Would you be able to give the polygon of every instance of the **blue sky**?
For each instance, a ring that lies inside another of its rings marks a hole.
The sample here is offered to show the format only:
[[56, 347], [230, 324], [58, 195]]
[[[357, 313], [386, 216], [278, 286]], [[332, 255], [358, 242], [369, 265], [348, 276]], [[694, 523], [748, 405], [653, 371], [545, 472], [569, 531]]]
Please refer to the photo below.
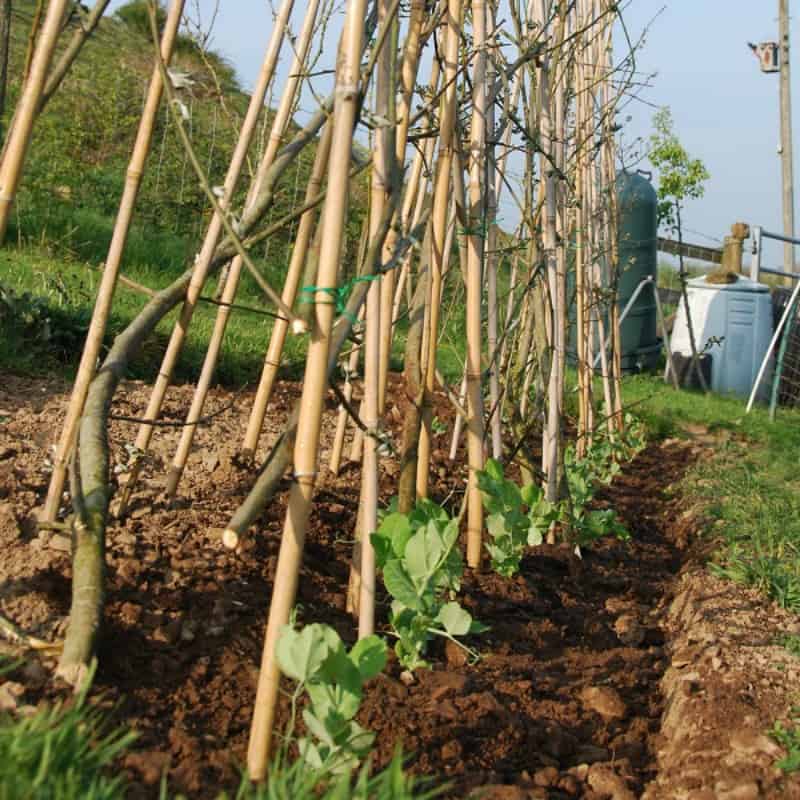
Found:
[[[690, 154], [702, 158], [711, 174], [704, 199], [689, 203], [685, 215], [687, 239], [711, 245], [726, 234], [734, 221], [742, 221], [775, 230], [781, 230], [780, 174], [778, 112], [778, 76], [763, 74], [745, 42], [777, 39], [777, 0], [631, 0], [623, 6], [626, 23], [634, 41], [647, 29], [646, 39], [636, 58], [641, 80], [655, 73], [650, 87], [638, 90], [641, 98], [627, 105], [623, 119], [630, 117], [623, 134], [625, 143], [649, 135], [655, 106], [668, 105], [672, 109], [676, 131]], [[234, 64], [244, 86], [252, 86], [271, 27], [271, 6], [264, 0], [221, 0], [220, 11], [214, 30], [213, 45]], [[800, 62], [795, 51], [793, 59], [795, 113], [800, 109]], [[207, 16], [215, 4], [214, 0], [187, 0], [187, 8]], [[334, 24], [324, 58], [329, 59], [335, 50], [334, 38], [340, 25]], [[292, 26], [298, 31], [304, 3], [297, 3]], [[797, 180], [800, 187], [800, 147], [796, 146]], [[800, 20], [800, 0], [795, 0], [796, 12]], [[122, 4], [122, 0], [113, 0], [112, 9]], [[792, 33], [799, 28], [793, 19]], [[303, 102], [310, 109], [310, 97]]]
[[[638, 56], [638, 67], [644, 74], [656, 72], [652, 88], [643, 92], [643, 98], [656, 105], [668, 105], [672, 110], [676, 129], [687, 151], [703, 160], [711, 175], [704, 198], [689, 204], [685, 217], [687, 227], [718, 239], [728, 233], [730, 225], [738, 220], [776, 230], [782, 230], [780, 160], [777, 149], [779, 141], [779, 75], [762, 73], [745, 43], [778, 39], [777, 0], [670, 0], [664, 3], [651, 0], [635, 0], [626, 6], [625, 17], [634, 32], [640, 32], [651, 22], [645, 45]], [[625, 140], [649, 135], [654, 108], [636, 101], [628, 107], [632, 120], [626, 125]], [[792, 59], [794, 120], [800, 107], [800, 63], [797, 56], [797, 22], [793, 18], [791, 43], [795, 48]], [[795, 170], [800, 180], [800, 152], [795, 134]], [[697, 234], [687, 234], [698, 243], [712, 243]], [[800, 20], [800, 7], [795, 0], [796, 12]]]

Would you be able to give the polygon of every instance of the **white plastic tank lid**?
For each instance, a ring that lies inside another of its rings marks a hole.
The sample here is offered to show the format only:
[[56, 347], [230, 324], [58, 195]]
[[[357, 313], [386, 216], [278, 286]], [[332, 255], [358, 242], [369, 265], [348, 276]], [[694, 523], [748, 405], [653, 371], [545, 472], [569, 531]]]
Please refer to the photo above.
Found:
[[742, 276], [735, 282], [731, 283], [710, 283], [705, 276], [688, 280], [687, 287], [719, 291], [750, 292], [769, 292], [769, 287], [765, 284], [754, 281], [752, 279]]

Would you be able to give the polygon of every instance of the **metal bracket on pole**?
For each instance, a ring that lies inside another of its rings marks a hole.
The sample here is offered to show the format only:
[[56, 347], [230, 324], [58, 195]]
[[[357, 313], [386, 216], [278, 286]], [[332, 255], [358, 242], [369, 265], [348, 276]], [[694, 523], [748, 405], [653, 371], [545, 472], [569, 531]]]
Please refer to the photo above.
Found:
[[753, 237], [752, 254], [750, 264], [750, 279], [758, 283], [761, 265], [762, 237], [762, 230], [761, 226], [755, 226], [753, 230]]

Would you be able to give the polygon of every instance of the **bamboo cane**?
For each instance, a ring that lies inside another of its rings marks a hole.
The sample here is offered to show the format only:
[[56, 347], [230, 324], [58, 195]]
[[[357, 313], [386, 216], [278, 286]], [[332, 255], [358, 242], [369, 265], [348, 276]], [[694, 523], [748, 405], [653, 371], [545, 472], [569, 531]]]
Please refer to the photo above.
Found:
[[[502, 431], [500, 407], [500, 399], [498, 337], [498, 301], [497, 274], [498, 267], [497, 246], [497, 223], [498, 197], [496, 191], [496, 177], [497, 169], [493, 142], [495, 126], [495, 99], [493, 90], [487, 97], [486, 105], [485, 128], [492, 140], [485, 143], [484, 161], [485, 165], [486, 238], [484, 258], [486, 265], [487, 299], [487, 344], [490, 361], [488, 374], [490, 407], [492, 411], [489, 422], [490, 428], [492, 457], [498, 460], [502, 459]], [[493, 59], [487, 59], [486, 81], [489, 87], [495, 87], [495, 71]], [[491, 4], [486, 8], [492, 30], [494, 16]]]
[[[554, 465], [555, 469], [548, 474], [548, 486], [555, 503], [561, 494], [564, 464], [563, 431], [565, 375], [566, 365], [566, 339], [568, 320], [566, 289], [567, 258], [566, 243], [568, 238], [567, 215], [567, 200], [563, 177], [556, 182], [556, 235], [557, 239], [555, 284], [553, 369], [551, 373], [554, 377], [549, 400], [554, 404], [554, 420], [553, 431], [557, 456]], [[560, 176], [564, 175], [565, 162], [566, 92], [565, 66], [561, 63], [564, 57], [560, 52], [554, 96], [554, 162]], [[565, 33], [567, 9], [559, 7], [559, 20], [556, 40], [561, 50]]]
[[[274, 326], [242, 447], [242, 457], [246, 460], [253, 458], [256, 451], [267, 407], [272, 393], [289, 327], [287, 319], [277, 318]], [[283, 301], [290, 306], [295, 302], [303, 266], [310, 240], [315, 214], [308, 212], [301, 217], [282, 294]], [[314, 0], [308, 8], [299, 44], [295, 52], [285, 96], [291, 94], [291, 101], [287, 100], [287, 107], [291, 109], [301, 85], [301, 77], [305, 64], [317, 14], [318, 0]], [[326, 166], [327, 154], [330, 143], [330, 135], [326, 127], [325, 147], [325, 159], [319, 163], [315, 160], [313, 172], [306, 190], [306, 202], [318, 192]], [[273, 128], [272, 135], [277, 135], [279, 144], [281, 135]]]
[[[557, 275], [558, 271], [556, 218], [557, 214], [557, 188], [554, 172], [545, 155], [554, 152], [553, 109], [550, 87], [550, 59], [543, 60], [539, 75], [540, 107], [540, 133], [542, 148], [540, 159], [540, 171], [543, 177], [545, 189], [545, 223], [543, 248], [547, 267], [547, 284], [550, 301], [548, 336], [551, 357], [550, 372], [548, 382], [548, 403], [547, 418], [542, 449], [543, 461], [542, 467], [546, 478], [547, 499], [551, 502], [558, 502], [557, 471], [559, 452], [560, 410], [557, 369], [556, 365], [558, 340], [557, 297]], [[539, 19], [542, 26], [546, 24], [547, 17], [544, 0], [540, 0]]]
[[[340, 468], [342, 454], [348, 419], [348, 412], [344, 406], [340, 406], [336, 430], [332, 447], [329, 468], [333, 475], [338, 475]], [[348, 402], [352, 401], [353, 385], [352, 377], [356, 374], [360, 352], [360, 347], [353, 347], [350, 354], [346, 370], [345, 383], [343, 389], [343, 395]], [[358, 319], [360, 324], [363, 320], [363, 310]]]
[[[53, 471], [42, 515], [44, 521], [53, 522], [57, 517], [66, 478], [67, 465], [75, 440], [88, 389], [93, 377], [112, 303], [121, 261], [150, 144], [163, 89], [159, 66], [155, 65], [151, 78], [147, 98], [127, 172], [125, 184], [87, 338], [54, 459]], [[170, 8], [161, 41], [161, 57], [166, 64], [170, 61], [185, 0], [176, 0]], [[49, 9], [45, 29], [50, 21], [50, 12], [59, 3], [53, 3]], [[2, 206], [0, 202], [0, 230], [2, 230]], [[6, 156], [11, 157], [12, 149]]]
[[[359, 639], [374, 634], [375, 616], [375, 586], [376, 578], [375, 555], [370, 536], [378, 527], [378, 486], [379, 458], [377, 432], [382, 405], [383, 365], [388, 372], [388, 354], [391, 348], [391, 321], [389, 304], [392, 298], [392, 286], [385, 297], [382, 287], [383, 278], [372, 278], [367, 295], [365, 341], [365, 363], [364, 424], [374, 434], [365, 437], [362, 467], [362, 498], [361, 507], [358, 623]], [[396, 155], [394, 131], [396, 108], [394, 100], [395, 82], [397, 22], [395, 18], [393, 41], [383, 48], [379, 57], [376, 80], [375, 113], [378, 118], [386, 120], [388, 125], [378, 128], [375, 135], [370, 200], [370, 238], [373, 243], [382, 236], [382, 221], [389, 196], [393, 190]], [[389, 21], [389, 0], [378, 0], [379, 25], [385, 26]], [[394, 241], [387, 236], [384, 245], [384, 254], [394, 251]], [[418, 35], [422, 20], [420, 16], [414, 32]], [[388, 325], [381, 324], [384, 317], [388, 318]]]
[[22, 93], [13, 125], [9, 133], [0, 170], [0, 246], [4, 241], [11, 210], [17, 191], [28, 149], [40, 99], [62, 27], [64, 16], [70, 4], [70, 0], [52, 0], [48, 5], [44, 21], [30, 62], [30, 66]]
[[[424, 0], [412, 0], [408, 25], [408, 32], [404, 46], [400, 75], [395, 124], [395, 165], [392, 170], [401, 170], [404, 163], [411, 112], [411, 107], [417, 76], [420, 54], [423, 43], [422, 35], [426, 4]], [[380, 364], [378, 403], [379, 414], [383, 413], [386, 403], [386, 390], [391, 356], [393, 327], [392, 307], [394, 296], [395, 272], [391, 271], [382, 277], [381, 300]], [[384, 251], [385, 255], [392, 253], [399, 233], [398, 226], [402, 226], [404, 221], [399, 214], [396, 224], [391, 227], [387, 237]], [[392, 94], [389, 99], [389, 106], [394, 105]]]
[[427, 349], [423, 343], [423, 353], [426, 357], [424, 365], [424, 392], [421, 427], [417, 456], [417, 474], [416, 489], [418, 497], [427, 497], [427, 489], [430, 449], [432, 414], [431, 400], [435, 386], [436, 352], [438, 341], [438, 326], [444, 266], [448, 211], [450, 203], [449, 191], [453, 156], [453, 140], [455, 131], [458, 60], [462, 9], [460, 0], [449, 0], [446, 32], [444, 82], [446, 87], [441, 103], [439, 127], [439, 146], [433, 198], [431, 277], [428, 296], [428, 322], [425, 328]]
[[[223, 229], [223, 224], [220, 214], [214, 213], [194, 265], [192, 278], [178, 319], [174, 327], [149, 399], [144, 418], [146, 422], [140, 426], [135, 443], [138, 452], [145, 453], [148, 449], [155, 428], [148, 422], [158, 419], [195, 310], [207, 278], [212, 258]], [[236, 190], [268, 88], [274, 75], [283, 35], [283, 26], [287, 22], [295, 0], [285, 0], [267, 46], [259, 75], [224, 182], [221, 208], [227, 209]], [[125, 515], [133, 490], [140, 474], [142, 461], [138, 458], [128, 475], [121, 492], [117, 513], [120, 517]], [[312, 0], [312, 8], [318, 0]]]
[[[197, 426], [196, 422], [200, 418], [213, 378], [227, 325], [230, 309], [224, 305], [219, 310], [196, 390], [168, 476], [165, 492], [169, 498], [175, 495], [190, 452]], [[301, 69], [297, 69], [288, 80], [273, 121], [266, 149], [256, 177], [245, 204], [245, 214], [260, 192], [264, 179], [279, 149], [281, 140], [286, 130], [300, 85]], [[222, 294], [222, 303], [233, 303], [241, 275], [243, 260], [239, 255], [231, 262]]]
[[348, 171], [354, 126], [358, 103], [360, 58], [367, 0], [349, 0], [342, 47], [337, 68], [336, 96], [328, 188], [323, 220], [326, 242], [320, 258], [317, 286], [324, 291], [317, 291], [313, 320], [294, 456], [294, 481], [291, 489], [270, 607], [248, 751], [248, 767], [250, 778], [258, 783], [264, 779], [272, 732], [280, 677], [275, 651], [280, 628], [287, 623], [295, 599], [299, 571], [317, 468], [321, 416], [327, 382], [326, 373], [329, 340], [334, 310], [326, 291], [336, 287], [348, 191]]
[[[585, 235], [586, 217], [583, 206], [586, 188], [585, 184], [584, 159], [581, 143], [583, 132], [584, 95], [583, 73], [580, 61], [584, 57], [579, 49], [575, 75], [576, 89], [576, 107], [575, 144], [578, 151], [576, 155], [575, 190], [578, 199], [575, 210], [575, 267], [576, 311], [575, 338], [579, 395], [576, 452], [578, 459], [586, 456], [586, 437], [588, 429], [586, 396], [587, 390], [587, 377], [586, 372], [587, 362], [584, 329], [585, 305], [584, 301], [585, 287], [585, 260], [586, 248]], [[583, 9], [583, 4], [579, 2], [579, 14]], [[582, 16], [579, 25], [584, 21]]]
[[477, 480], [477, 474], [484, 466], [483, 436], [484, 432], [481, 363], [481, 307], [482, 261], [484, 250], [483, 232], [485, 184], [481, 181], [486, 155], [486, 118], [488, 98], [486, 88], [487, 55], [486, 50], [486, 6], [484, 0], [472, 0], [473, 36], [475, 55], [473, 69], [473, 109], [470, 132], [470, 173], [469, 190], [471, 231], [468, 240], [468, 265], [466, 311], [467, 329], [467, 437], [469, 468], [467, 510], [467, 564], [476, 569], [481, 561], [483, 516], [482, 499]]

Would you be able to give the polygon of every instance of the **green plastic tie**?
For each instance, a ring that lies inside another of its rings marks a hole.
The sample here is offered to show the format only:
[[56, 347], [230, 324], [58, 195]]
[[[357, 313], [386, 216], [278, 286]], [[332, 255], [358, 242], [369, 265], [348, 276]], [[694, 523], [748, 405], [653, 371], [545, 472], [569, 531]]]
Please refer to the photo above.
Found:
[[334, 305], [337, 315], [345, 316], [354, 326], [357, 322], [357, 318], [347, 311], [347, 303], [356, 284], [361, 283], [367, 283], [379, 279], [382, 275], [376, 274], [358, 276], [347, 281], [338, 287], [322, 287], [311, 285], [302, 287], [300, 291], [302, 296], [298, 301], [302, 304], [306, 304], [325, 301], [317, 301], [315, 297], [316, 293], [324, 293], [331, 298], [327, 304]]

